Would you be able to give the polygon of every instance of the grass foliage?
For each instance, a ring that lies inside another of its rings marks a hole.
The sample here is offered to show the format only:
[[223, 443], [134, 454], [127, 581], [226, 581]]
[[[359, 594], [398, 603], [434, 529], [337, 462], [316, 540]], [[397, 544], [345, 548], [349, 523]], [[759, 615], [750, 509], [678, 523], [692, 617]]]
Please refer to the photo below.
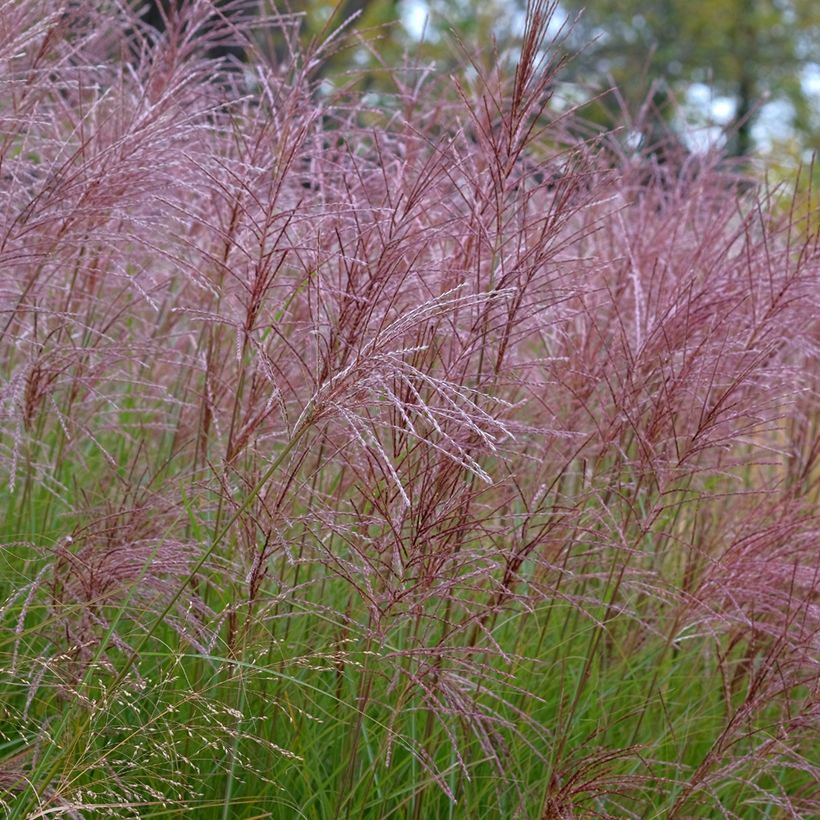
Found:
[[240, 3], [179, 2], [158, 33], [121, 3], [56, 0], [0, 1], [0, 704], [0, 800], [7, 817], [389, 818], [820, 817], [820, 568], [818, 564], [817, 219], [734, 174], [719, 157], [672, 155], [610, 135], [587, 135], [573, 113], [553, 104], [561, 50], [546, 39], [550, 6], [534, 0], [520, 48], [473, 57], [463, 45], [463, 71], [448, 79], [414, 63], [385, 70], [392, 92], [372, 91], [354, 74], [323, 83], [318, 68], [335, 50], [357, 43], [342, 31], [299, 46], [296, 16], [248, 16]]

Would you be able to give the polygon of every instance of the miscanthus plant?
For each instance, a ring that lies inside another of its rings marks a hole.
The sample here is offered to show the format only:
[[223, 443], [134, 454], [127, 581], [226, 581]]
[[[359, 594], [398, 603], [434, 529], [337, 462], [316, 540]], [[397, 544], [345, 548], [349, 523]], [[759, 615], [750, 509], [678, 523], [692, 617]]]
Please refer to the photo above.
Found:
[[[162, 33], [148, 27], [123, 3], [0, 2], [0, 587], [0, 799], [6, 817], [388, 818], [807, 817], [820, 815], [820, 569], [818, 544], [817, 277], [820, 256], [810, 212], [729, 172], [719, 158], [627, 149], [619, 134], [591, 136], [553, 101], [561, 50], [546, 39], [550, 7], [533, 1], [520, 49], [472, 58], [466, 45], [460, 75], [446, 79], [413, 62], [392, 69], [366, 94], [353, 74], [320, 84], [318, 68], [337, 48], [357, 45], [340, 32], [306, 46], [297, 42], [298, 17], [194, 0], [170, 6]], [[242, 47], [246, 60], [219, 56], [225, 45]]]

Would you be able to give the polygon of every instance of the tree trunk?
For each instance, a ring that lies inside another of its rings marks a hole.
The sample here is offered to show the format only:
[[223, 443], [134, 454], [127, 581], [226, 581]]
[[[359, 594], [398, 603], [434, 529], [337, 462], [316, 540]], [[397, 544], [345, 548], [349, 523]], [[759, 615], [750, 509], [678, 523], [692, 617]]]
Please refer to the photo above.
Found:
[[755, 64], [757, 56], [757, 38], [752, 18], [755, 13], [755, 0], [745, 0], [740, 11], [741, 15], [733, 45], [735, 52], [734, 56], [738, 69], [737, 92], [737, 106], [735, 119], [734, 134], [729, 146], [730, 154], [739, 157], [749, 156], [753, 148], [752, 130], [754, 109], [757, 85], [755, 71]]

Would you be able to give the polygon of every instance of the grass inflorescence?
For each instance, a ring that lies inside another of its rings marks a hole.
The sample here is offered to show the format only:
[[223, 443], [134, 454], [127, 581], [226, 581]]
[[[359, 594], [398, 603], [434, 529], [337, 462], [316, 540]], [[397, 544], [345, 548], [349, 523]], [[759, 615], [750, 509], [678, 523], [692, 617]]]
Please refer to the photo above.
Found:
[[348, 35], [300, 45], [297, 16], [249, 14], [249, 4], [172, 3], [160, 33], [122, 3], [28, 1], [0, 3], [0, 558], [0, 803], [8, 817], [364, 818], [805, 817], [820, 815], [820, 568], [818, 564], [817, 233], [808, 196], [791, 208], [716, 157], [635, 147], [618, 132], [592, 135], [566, 106], [553, 106], [563, 56], [547, 36], [551, 5], [534, 0], [519, 50], [473, 56], [462, 43], [464, 70], [446, 79], [408, 61], [371, 90], [354, 74], [323, 82], [319, 68]]

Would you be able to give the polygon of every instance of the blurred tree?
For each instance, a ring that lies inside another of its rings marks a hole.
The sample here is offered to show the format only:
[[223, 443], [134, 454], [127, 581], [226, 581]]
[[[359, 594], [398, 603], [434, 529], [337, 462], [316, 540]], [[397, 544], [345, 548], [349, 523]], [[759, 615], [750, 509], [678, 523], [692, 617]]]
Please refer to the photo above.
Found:
[[[281, 14], [289, 20], [298, 19], [298, 36], [302, 43], [317, 46], [326, 41], [316, 73], [325, 77], [341, 75], [354, 68], [360, 76], [377, 67], [373, 57], [363, 45], [368, 41], [379, 41], [380, 48], [386, 48], [388, 56], [395, 57], [402, 40], [402, 31], [399, 20], [399, 0], [211, 0], [212, 5], [228, 18], [256, 29], [253, 35], [257, 45], [275, 61], [286, 62], [288, 58], [288, 36], [279, 26], [254, 26], [253, 20], [274, 19]], [[132, 0], [140, 15], [142, 22], [163, 33], [181, 6], [194, 0]], [[207, 49], [207, 55], [212, 58], [226, 58], [242, 62], [246, 57], [245, 49], [239, 44], [225, 44]], [[339, 36], [340, 31], [350, 34], [354, 29], [362, 33], [358, 38]]]
[[[809, 146], [820, 128], [806, 95], [801, 72], [820, 56], [820, 3], [815, 0], [562, 0], [562, 7], [572, 15], [585, 8], [572, 41], [584, 50], [574, 63], [576, 76], [594, 77], [602, 88], [614, 82], [632, 110], [640, 106], [655, 81], [655, 105], [662, 110], [665, 94], [684, 92], [692, 83], [703, 83], [714, 92], [734, 100], [734, 119], [727, 134], [729, 151], [737, 156], [749, 154], [753, 148], [752, 127], [764, 101], [786, 101], [793, 112], [792, 126]], [[610, 95], [599, 102], [598, 117], [612, 112], [617, 100]]]
[[523, 30], [524, 11], [519, 7], [519, 0], [304, 0], [291, 6], [294, 11], [298, 7], [304, 14], [302, 32], [303, 37], [320, 39], [343, 25], [357, 32], [357, 38], [348, 39], [346, 46], [323, 63], [322, 72], [326, 78], [340, 77], [350, 70], [366, 80], [368, 87], [377, 89], [383, 86], [380, 75], [386, 78], [389, 72], [379, 71], [384, 65], [396, 69], [408, 56], [413, 64], [420, 65], [435, 62], [437, 72], [448, 74], [463, 64], [464, 56], [454, 45], [454, 41], [460, 40], [469, 45], [472, 54], [476, 44], [491, 45], [495, 39], [504, 45]]
[[[470, 45], [471, 52], [476, 44], [490, 45], [494, 40], [504, 44], [523, 30], [523, 0], [211, 0], [215, 6], [233, 18], [282, 13], [300, 16], [299, 31], [301, 42], [318, 44], [330, 38], [333, 43], [322, 52], [324, 57], [317, 72], [324, 78], [341, 81], [354, 75], [364, 79], [369, 86], [380, 87], [380, 66], [399, 66], [406, 54], [416, 63], [436, 60], [439, 71], [447, 71], [462, 63], [463, 57], [453, 46], [454, 37]], [[141, 20], [161, 32], [165, 29], [167, 20], [185, 0], [131, 0], [141, 11]], [[209, 50], [210, 57], [230, 56], [242, 59], [239, 48], [226, 48]], [[426, 16], [430, 24], [424, 30], [423, 21]]]
[[[802, 75], [809, 65], [820, 63], [820, 0], [557, 0], [558, 20], [564, 12], [572, 19], [583, 9], [566, 47], [578, 53], [562, 75], [582, 86], [592, 102], [584, 109], [588, 119], [606, 126], [623, 121], [619, 107], [625, 105], [633, 115], [643, 106], [644, 116], [639, 119], [643, 147], [663, 146], [671, 137], [670, 120], [675, 109], [669, 97], [683, 98], [693, 84], [703, 84], [715, 95], [733, 100], [733, 118], [725, 133], [730, 153], [744, 157], [754, 149], [753, 126], [764, 103], [781, 102], [789, 107], [792, 131], [776, 145], [780, 154], [786, 144], [801, 154], [816, 146], [820, 132], [820, 115], [810, 103]], [[341, 27], [345, 30], [324, 49], [314, 77], [338, 84], [357, 84], [375, 92], [392, 90], [391, 74], [382, 68], [400, 66], [408, 54], [413, 65], [435, 64], [437, 71], [446, 75], [463, 66], [464, 57], [454, 45], [453, 38], [464, 40], [472, 54], [478, 44], [488, 55], [496, 41], [502, 47], [522, 33], [527, 0], [213, 0], [214, 5], [247, 15], [254, 9], [266, 12], [291, 12], [301, 15], [300, 36], [303, 42], [322, 43]], [[142, 20], [162, 30], [165, 15], [183, 0], [147, 0]], [[274, 60], [284, 58], [285, 41], [273, 32], [267, 48]], [[212, 56], [241, 57], [241, 49], [228, 45], [211, 51]], [[620, 94], [595, 95], [613, 84]]]

